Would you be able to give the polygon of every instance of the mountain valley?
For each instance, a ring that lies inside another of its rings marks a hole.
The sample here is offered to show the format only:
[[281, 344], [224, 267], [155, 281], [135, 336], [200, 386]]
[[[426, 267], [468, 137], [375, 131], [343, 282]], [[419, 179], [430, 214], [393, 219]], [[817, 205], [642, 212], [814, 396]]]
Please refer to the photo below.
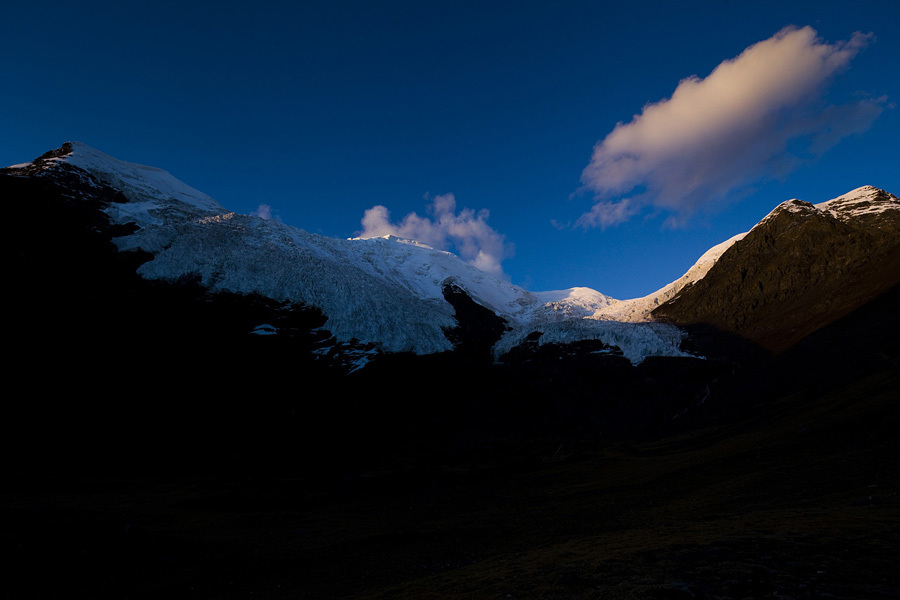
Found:
[[869, 185], [819, 204], [786, 200], [751, 230], [711, 249], [680, 279], [645, 298], [619, 301], [587, 287], [536, 293], [497, 279], [445, 252], [397, 238], [335, 240], [228, 210], [160, 169], [125, 163], [73, 141], [33, 161], [0, 170], [0, 190], [12, 226], [7, 236], [9, 372], [24, 383], [5, 400], [4, 453], [8, 458], [2, 504], [4, 544], [14, 554], [0, 596], [12, 598], [296, 598], [775, 598], [887, 598], [900, 596], [900, 581], [891, 567], [900, 548], [898, 410], [900, 336], [900, 199]]

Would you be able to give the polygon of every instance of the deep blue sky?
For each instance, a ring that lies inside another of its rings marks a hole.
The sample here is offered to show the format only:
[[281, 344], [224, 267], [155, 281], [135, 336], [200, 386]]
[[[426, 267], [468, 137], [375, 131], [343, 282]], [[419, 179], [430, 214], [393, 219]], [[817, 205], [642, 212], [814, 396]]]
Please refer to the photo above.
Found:
[[[16, 2], [5, 6], [0, 24], [0, 165], [24, 162], [68, 140], [78, 140], [123, 160], [161, 167], [237, 212], [251, 213], [264, 203], [285, 223], [328, 236], [349, 237], [360, 231], [365, 210], [383, 204], [396, 223], [412, 211], [425, 218], [434, 196], [453, 193], [458, 209], [489, 210], [486, 223], [516, 249], [501, 265], [513, 282], [537, 291], [585, 285], [621, 299], [644, 295], [680, 276], [705, 249], [751, 227], [780, 201], [795, 197], [818, 203], [867, 183], [900, 194], [900, 58], [900, 4], [894, 0], [849, 2], [451, 2], [154, 2]], [[599, 200], [616, 205], [645, 186], [595, 199], [596, 189], [583, 189], [582, 172], [590, 164], [593, 148], [621, 122], [628, 123], [647, 105], [670, 97], [682, 79], [694, 75], [704, 79], [719, 64], [790, 25], [814, 27], [823, 45], [847, 43], [856, 31], [875, 35], [796, 112], [785, 111], [776, 127], [786, 130], [796, 119], [829, 113], [825, 107], [874, 102], [881, 113], [818, 156], [803, 144], [814, 132], [787, 139], [786, 151], [803, 156], [803, 161], [779, 172], [782, 156], [774, 154], [761, 170], [749, 168], [742, 185], [693, 211], [659, 209], [662, 201], [649, 202], [621, 223], [591, 227], [573, 226]]]

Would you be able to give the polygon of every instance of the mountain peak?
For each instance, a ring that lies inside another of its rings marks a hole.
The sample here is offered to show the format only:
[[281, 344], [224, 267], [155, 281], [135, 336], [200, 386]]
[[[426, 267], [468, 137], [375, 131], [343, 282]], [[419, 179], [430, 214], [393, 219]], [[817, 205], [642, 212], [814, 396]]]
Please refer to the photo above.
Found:
[[430, 250], [436, 250], [432, 246], [411, 238], [402, 238], [389, 233], [385, 235], [372, 237], [360, 237], [348, 238], [349, 241], [374, 240], [385, 240], [385, 241], [408, 245]]
[[827, 202], [816, 204], [794, 199], [781, 203], [756, 225], [735, 246], [738, 252], [727, 252], [704, 277], [653, 311], [652, 316], [680, 324], [711, 323], [727, 331], [739, 334], [773, 351], [784, 350], [810, 333], [854, 310], [900, 282], [900, 245], [896, 242], [900, 228], [900, 199], [873, 186], [863, 186]]
[[854, 221], [866, 224], [869, 228], [882, 229], [894, 225], [900, 224], [900, 198], [881, 189], [868, 185], [853, 190], [831, 200], [815, 205], [817, 209], [845, 222]]
[[818, 212], [815, 206], [809, 202], [794, 198], [780, 203], [768, 214], [755, 225], [751, 230], [759, 228], [785, 214], [798, 215], [812, 215]]
[[[61, 168], [66, 165], [80, 169], [122, 192], [147, 215], [160, 207], [160, 202], [173, 200], [182, 205], [187, 212], [214, 213], [228, 212], [212, 198], [179, 180], [163, 169], [119, 160], [80, 141], [67, 141], [58, 148], [45, 153], [31, 162], [13, 166], [8, 168], [11, 172], [27, 175], [38, 175]], [[131, 217], [137, 217], [132, 206]]]
[[864, 185], [848, 192], [839, 197], [854, 197], [866, 194], [875, 193], [879, 192], [884, 193], [884, 190], [871, 185]]

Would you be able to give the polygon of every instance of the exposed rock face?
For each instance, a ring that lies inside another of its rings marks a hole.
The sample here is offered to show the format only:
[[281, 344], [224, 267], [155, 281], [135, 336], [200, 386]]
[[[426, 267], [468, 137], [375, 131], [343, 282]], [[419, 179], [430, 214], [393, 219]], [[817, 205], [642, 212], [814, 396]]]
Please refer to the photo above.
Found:
[[468, 358], [479, 360], [486, 363], [492, 362], [491, 350], [504, 332], [508, 330], [507, 321], [490, 310], [478, 304], [461, 288], [449, 279], [443, 286], [443, 297], [454, 307], [457, 326], [446, 330], [446, 335], [458, 353], [465, 354]]
[[828, 202], [815, 205], [798, 200], [784, 202], [723, 254], [705, 277], [685, 288], [672, 299], [652, 312], [654, 318], [681, 324], [710, 323], [725, 331], [739, 334], [774, 352], [781, 352], [812, 332], [834, 321], [900, 283], [900, 198], [867, 185]]

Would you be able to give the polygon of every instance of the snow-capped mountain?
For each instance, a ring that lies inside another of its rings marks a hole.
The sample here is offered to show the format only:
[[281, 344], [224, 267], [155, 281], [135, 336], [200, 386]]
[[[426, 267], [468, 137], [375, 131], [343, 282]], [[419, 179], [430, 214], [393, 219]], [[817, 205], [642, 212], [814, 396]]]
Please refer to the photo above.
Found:
[[[751, 231], [763, 229], [773, 220], [786, 211], [801, 217], [811, 218], [829, 216], [856, 227], [864, 226], [870, 235], [876, 235], [880, 231], [897, 233], [900, 215], [900, 202], [895, 196], [872, 186], [863, 186], [831, 200], [814, 205], [797, 199], [791, 199], [780, 204], [758, 223]], [[675, 297], [678, 293], [703, 279], [716, 264], [725, 252], [742, 241], [750, 232], [743, 232], [709, 249], [698, 260], [683, 276], [649, 295], [639, 298], [612, 302], [593, 313], [592, 318], [596, 319], [626, 322], [645, 322], [653, 320], [652, 312]]]
[[736, 333], [772, 350], [784, 350], [810, 333], [849, 313], [900, 283], [900, 198], [872, 186], [864, 186], [828, 201], [816, 204], [794, 199], [781, 203], [748, 232], [730, 240], [703, 277], [694, 281], [650, 313], [650, 317], [680, 324], [711, 323], [723, 330]]
[[[119, 160], [79, 142], [69, 142], [33, 161], [4, 169], [7, 174], [48, 178], [76, 177], [82, 185], [106, 184], [123, 195], [122, 201], [110, 202], [104, 210], [115, 225], [133, 225], [134, 232], [113, 239], [120, 252], [149, 252], [153, 257], [139, 266], [138, 273], [146, 279], [169, 281], [191, 276], [211, 290], [260, 295], [276, 300], [315, 306], [328, 318], [325, 327], [340, 342], [358, 341], [391, 352], [435, 353], [453, 348], [445, 332], [458, 325], [454, 308], [445, 298], [446, 287], [451, 284], [506, 321], [508, 331], [498, 349], [507, 348], [534, 331], [543, 331], [542, 342], [608, 338], [636, 363], [651, 355], [680, 355], [681, 332], [673, 327], [646, 324], [610, 325], [584, 319], [617, 301], [588, 288], [533, 293], [474, 267], [450, 253], [397, 237], [336, 239], [310, 233], [279, 222], [230, 212], [209, 197], [162, 170]], [[271, 325], [258, 331], [273, 332]]]
[[[711, 358], [652, 356], [676, 352], [685, 333], [676, 326], [590, 318], [640, 301], [617, 302], [587, 288], [531, 293], [481, 273], [448, 254], [399, 238], [333, 240], [230, 211], [161, 171], [122, 163], [74, 143], [21, 166], [0, 170], [0, 198], [4, 199], [7, 370], [26, 386], [4, 401], [6, 480], [27, 495], [7, 495], [8, 544], [18, 555], [4, 584], [15, 595], [127, 597], [151, 584], [171, 597], [289, 594], [283, 582], [298, 582], [296, 595], [334, 588], [296, 575], [295, 564], [323, 555], [307, 572], [345, 556], [351, 528], [366, 556], [403, 546], [378, 563], [366, 562], [350, 574], [367, 586], [369, 566], [407, 564], [417, 580], [491, 563], [492, 542], [511, 523], [518, 528], [511, 552], [527, 537], [559, 554], [554, 538], [567, 544], [573, 516], [531, 525], [565, 503], [593, 519], [598, 504], [623, 505], [624, 517], [645, 528], [644, 514], [662, 524], [715, 485], [710, 515], [698, 530], [705, 538], [733, 496], [739, 522], [754, 516], [742, 507], [762, 507], [764, 522], [781, 526], [776, 504], [795, 514], [796, 498], [826, 498], [825, 512], [837, 502], [850, 508], [846, 520], [891, 506], [890, 470], [898, 463], [895, 439], [900, 286], [775, 357], [702, 327], [691, 328], [688, 342]], [[785, 203], [743, 238], [710, 250], [684, 277], [659, 291], [676, 322], [737, 316], [741, 334], [757, 335], [764, 324], [802, 333], [816, 306], [841, 307], [851, 293], [872, 294], [900, 273], [900, 261], [886, 249], [897, 240], [895, 198], [868, 187], [823, 204]], [[247, 532], [272, 552], [258, 557], [265, 577], [232, 581], [231, 572], [246, 565]], [[799, 589], [780, 533], [771, 564], [786, 590]], [[422, 559], [421, 528], [429, 537], [459, 548], [451, 563], [442, 551]], [[446, 514], [448, 490], [463, 516], [432, 536], [433, 516]], [[837, 538], [827, 526], [825, 542], [851, 547], [869, 531], [855, 530]], [[384, 352], [354, 371], [374, 346], [415, 349], [422, 354]], [[806, 544], [812, 551], [802, 570], [812, 574], [821, 560], [821, 544]], [[49, 589], [35, 588], [50, 566], [65, 582]], [[871, 576], [854, 587], [835, 583], [836, 593], [872, 592]], [[503, 522], [509, 502], [495, 502], [499, 490], [525, 512]], [[677, 483], [671, 502], [660, 505], [657, 484]], [[266, 567], [272, 559], [291, 565], [274, 581]], [[724, 557], [763, 556], [773, 548], [752, 547]], [[172, 535], [172, 517], [182, 508], [185, 534]], [[239, 519], [250, 525], [223, 536], [217, 522], [228, 528]], [[875, 545], [878, 559], [895, 539], [887, 535]], [[748, 570], [747, 596], [763, 588]], [[397, 590], [407, 584], [381, 578], [381, 590]], [[304, 526], [279, 544], [290, 521]], [[319, 580], [346, 573], [346, 560]], [[348, 523], [332, 536], [331, 515]], [[630, 488], [653, 497], [630, 503]], [[299, 549], [298, 560], [284, 561], [287, 546]], [[349, 508], [360, 507], [355, 521], [345, 521]], [[608, 520], [616, 534], [622, 518]], [[570, 480], [575, 494], [560, 494]], [[647, 552], [639, 535], [638, 559]], [[452, 352], [423, 353], [453, 345]], [[574, 596], [585, 582], [575, 577]]]
[[[497, 358], [526, 342], [541, 344], [598, 340], [637, 364], [649, 356], [683, 356], [684, 332], [673, 324], [710, 323], [775, 348], [805, 335], [811, 328], [795, 326], [798, 318], [820, 326], [889, 288], [900, 269], [896, 240], [900, 227], [900, 200], [869, 185], [817, 205], [793, 199], [779, 205], [753, 228], [709, 249], [681, 278], [642, 298], [619, 301], [587, 287], [534, 293], [480, 270], [451, 254], [414, 241], [394, 237], [337, 239], [314, 234], [271, 220], [231, 212], [208, 196], [160, 169], [121, 161], [79, 142], [68, 142], [33, 161], [2, 169], [4, 175], [50, 181], [71, 198], [92, 194], [102, 198], [102, 211], [119, 231], [111, 238], [120, 253], [145, 255], [136, 271], [146, 280], [171, 282], [189, 279], [212, 291], [261, 296], [275, 301], [317, 308], [327, 320], [323, 327], [340, 344], [386, 352], [435, 353], [453, 349], [456, 337], [448, 333], [462, 326], [460, 313], [449, 297], [458, 290], [503, 322], [492, 350]], [[278, 335], [278, 325], [258, 321], [251, 330], [258, 334]], [[779, 331], [787, 325], [797, 330], [785, 337]]]

